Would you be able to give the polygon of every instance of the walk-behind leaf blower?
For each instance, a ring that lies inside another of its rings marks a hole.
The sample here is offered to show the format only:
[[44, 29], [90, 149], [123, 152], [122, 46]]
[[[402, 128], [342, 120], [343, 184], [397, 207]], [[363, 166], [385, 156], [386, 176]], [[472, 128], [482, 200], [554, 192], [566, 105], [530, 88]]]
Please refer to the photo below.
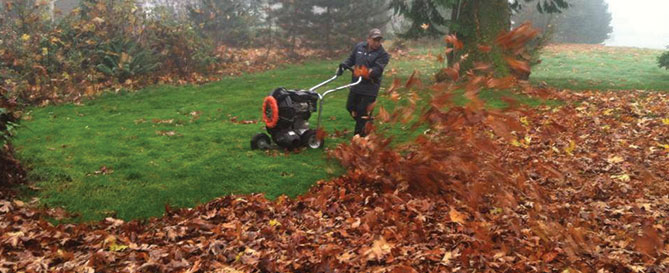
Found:
[[[251, 141], [251, 149], [267, 149], [271, 148], [272, 141], [282, 148], [289, 149], [293, 149], [305, 146], [312, 149], [318, 149], [324, 147], [324, 139], [320, 139], [317, 135], [320, 124], [323, 100], [328, 94], [357, 85], [363, 80], [360, 76], [357, 81], [349, 84], [325, 91], [321, 94], [315, 91], [317, 89], [335, 80], [338, 76], [336, 73], [333, 77], [307, 90], [288, 90], [282, 87], [274, 90], [264, 100], [262, 108], [263, 119], [266, 125], [266, 129], [270, 136], [264, 133], [256, 134]], [[308, 121], [312, 113], [318, 111], [317, 123], [315, 129], [311, 129]]]

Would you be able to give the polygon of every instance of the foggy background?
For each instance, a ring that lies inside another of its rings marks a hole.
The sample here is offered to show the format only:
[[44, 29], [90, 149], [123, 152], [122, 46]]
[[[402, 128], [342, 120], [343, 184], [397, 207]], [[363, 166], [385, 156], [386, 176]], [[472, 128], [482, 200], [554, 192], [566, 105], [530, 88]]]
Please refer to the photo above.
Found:
[[669, 42], [669, 18], [666, 14], [669, 9], [669, 0], [607, 0], [612, 17], [612, 23], [613, 31], [610, 38], [604, 44], [614, 46], [625, 46], [642, 47], [660, 49], [665, 49]]
[[[641, 47], [659, 49], [666, 49], [669, 44], [669, 17], [665, 14], [669, 9], [669, 0], [605, 0], [609, 6], [609, 10], [612, 16], [611, 26], [614, 27], [609, 39], [604, 42], [605, 45], [614, 46]], [[68, 11], [75, 6], [78, 0], [56, 0], [55, 3], [61, 10]], [[163, 2], [160, 0], [143, 0], [146, 2]]]

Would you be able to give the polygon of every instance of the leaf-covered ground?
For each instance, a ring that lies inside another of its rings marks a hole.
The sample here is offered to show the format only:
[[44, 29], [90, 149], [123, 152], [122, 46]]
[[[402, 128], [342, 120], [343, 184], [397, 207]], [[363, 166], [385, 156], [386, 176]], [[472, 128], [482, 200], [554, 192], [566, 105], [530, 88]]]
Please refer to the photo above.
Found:
[[[480, 66], [462, 81], [454, 68], [445, 71], [454, 81], [431, 86], [428, 102], [418, 105], [420, 80], [413, 76], [403, 85], [396, 81], [385, 91], [390, 99], [406, 101], [389, 112], [380, 105], [376, 114], [377, 124], [396, 124], [419, 131], [415, 141], [393, 146], [391, 130], [382, 125], [367, 138], [354, 137], [350, 143], [342, 143], [330, 152], [346, 169], [346, 175], [318, 184], [294, 200], [283, 196], [271, 201], [260, 195], [237, 195], [220, 198], [192, 209], [174, 210], [166, 206], [165, 217], [129, 222], [111, 218], [95, 224], [67, 224], [55, 226], [47, 220], [65, 217], [65, 211], [20, 201], [3, 192], [0, 202], [0, 272], [440, 272], [667, 272], [669, 268], [669, 239], [667, 235], [669, 208], [669, 98], [665, 92], [630, 91], [601, 93], [593, 91], [575, 92], [536, 88], [521, 84], [517, 91], [534, 97], [563, 100], [565, 105], [528, 108], [508, 97], [504, 109], [488, 109], [480, 98], [481, 90], [511, 88], [517, 83], [513, 78], [493, 79], [489, 66]], [[499, 37], [497, 44], [513, 54], [505, 57], [513, 69], [526, 70], [529, 66], [517, 58], [536, 32], [525, 26]], [[463, 92], [468, 101], [463, 107], [455, 98]]]
[[507, 111], [475, 110], [470, 106], [439, 110], [446, 98], [435, 97], [431, 109], [423, 113], [423, 120], [432, 127], [411, 146], [390, 148], [381, 134], [355, 140], [349, 145], [341, 145], [332, 153], [349, 169], [345, 176], [319, 184], [295, 200], [285, 198], [269, 201], [260, 195], [228, 196], [196, 208], [167, 212], [166, 216], [146, 222], [125, 222], [111, 218], [94, 225], [52, 225], [44, 218], [63, 216], [59, 210], [39, 211], [20, 201], [12, 201], [5, 197], [0, 202], [0, 271], [57, 272], [358, 272], [665, 272], [669, 269], [669, 239], [667, 235], [669, 211], [669, 97], [663, 93], [635, 91], [602, 93], [596, 92], [573, 93], [533, 89], [527, 93], [563, 99], [568, 102], [565, 106], [534, 109], [512, 108]]

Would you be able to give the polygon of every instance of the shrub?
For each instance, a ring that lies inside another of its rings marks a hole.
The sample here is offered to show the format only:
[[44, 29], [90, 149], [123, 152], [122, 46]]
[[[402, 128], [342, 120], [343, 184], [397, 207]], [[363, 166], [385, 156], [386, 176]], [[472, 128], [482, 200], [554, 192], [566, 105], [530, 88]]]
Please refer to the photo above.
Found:
[[72, 101], [110, 87], [117, 88], [128, 86], [134, 88], [167, 79], [176, 81], [193, 79], [195, 72], [200, 75], [216, 73], [219, 60], [215, 54], [213, 42], [196, 31], [190, 22], [163, 14], [147, 13], [132, 0], [82, 0], [80, 7], [67, 16], [54, 22], [46, 14], [45, 8], [34, 0], [7, 0], [12, 3], [0, 10], [3, 26], [0, 30], [0, 87], [6, 91], [8, 97], [16, 98], [25, 103], [42, 103], [50, 101]]
[[96, 66], [98, 70], [116, 79], [122, 83], [128, 79], [133, 77], [150, 73], [160, 64], [157, 60], [152, 51], [146, 49], [141, 47], [137, 43], [125, 38], [115, 38], [108, 43], [104, 44], [98, 52], [102, 57], [102, 62]]
[[[1, 187], [22, 182], [25, 176], [25, 172], [19, 163], [14, 157], [12, 148], [10, 144], [10, 139], [18, 126], [17, 121], [17, 116], [13, 113], [17, 105], [12, 101], [6, 99], [5, 94], [5, 90], [0, 89], [0, 187]], [[2, 195], [2, 191], [0, 189], [0, 195]]]
[[15, 105], [7, 100], [3, 91], [0, 89], [0, 152], [1, 154], [5, 146], [9, 141], [14, 132], [18, 125], [16, 122], [16, 118], [12, 112], [15, 107]]
[[13, 121], [13, 116], [9, 109], [0, 106], [0, 149], [6, 145], [10, 140], [15, 130], [19, 125]]
[[658, 63], [661, 68], [669, 69], [669, 50], [658, 57]]
[[199, 31], [188, 22], [174, 18], [162, 17], [162, 20], [152, 20], [146, 23], [146, 34], [144, 38], [147, 47], [152, 49], [158, 56], [161, 61], [161, 66], [163, 70], [172, 72], [184, 76], [194, 72], [201, 73], [206, 73], [214, 70], [220, 59], [214, 55], [215, 47], [213, 41], [207, 37], [203, 36]]

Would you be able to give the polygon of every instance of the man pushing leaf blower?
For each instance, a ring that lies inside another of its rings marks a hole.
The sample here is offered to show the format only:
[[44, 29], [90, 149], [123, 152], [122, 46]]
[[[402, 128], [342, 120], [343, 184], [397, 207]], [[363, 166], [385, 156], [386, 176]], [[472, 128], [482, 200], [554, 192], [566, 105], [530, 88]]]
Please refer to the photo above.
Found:
[[[369, 106], [376, 100], [381, 82], [383, 70], [388, 63], [390, 56], [383, 48], [381, 31], [377, 29], [371, 29], [365, 42], [358, 43], [354, 48], [350, 56], [341, 64], [333, 77], [307, 90], [288, 90], [282, 87], [274, 90], [265, 98], [262, 108], [262, 115], [269, 135], [260, 132], [251, 139], [251, 149], [270, 149], [272, 141], [283, 148], [292, 149], [305, 146], [314, 149], [322, 148], [325, 140], [317, 136], [320, 125], [323, 99], [329, 94], [347, 88], [351, 88], [348, 98], [346, 108], [356, 121], [355, 134], [362, 136], [366, 136], [365, 127], [367, 122], [371, 120], [371, 114], [368, 110]], [[343, 74], [344, 70], [351, 70], [352, 67], [356, 67], [351, 83], [318, 94], [315, 90], [333, 81]], [[308, 121], [312, 113], [318, 111], [316, 129], [311, 129]]]

